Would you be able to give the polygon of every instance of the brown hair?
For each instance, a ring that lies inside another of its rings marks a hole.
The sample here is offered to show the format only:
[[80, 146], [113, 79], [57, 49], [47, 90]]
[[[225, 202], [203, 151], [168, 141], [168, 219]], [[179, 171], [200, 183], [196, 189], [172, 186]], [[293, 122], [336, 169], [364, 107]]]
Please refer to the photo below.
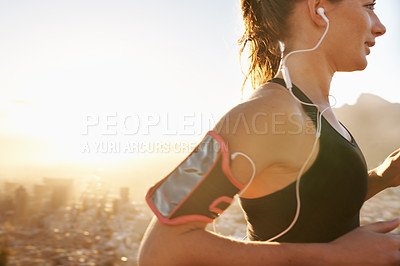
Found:
[[[241, 7], [245, 30], [242, 36], [238, 41], [240, 48], [240, 58], [247, 44], [250, 43], [249, 52], [250, 64], [242, 86], [242, 91], [245, 84], [250, 76], [253, 89], [255, 89], [275, 76], [278, 72], [281, 59], [281, 54], [279, 41], [284, 41], [289, 33], [289, 28], [287, 24], [289, 16], [293, 11], [297, 3], [304, 0], [241, 0]], [[342, 0], [330, 0], [330, 2], [339, 2]]]

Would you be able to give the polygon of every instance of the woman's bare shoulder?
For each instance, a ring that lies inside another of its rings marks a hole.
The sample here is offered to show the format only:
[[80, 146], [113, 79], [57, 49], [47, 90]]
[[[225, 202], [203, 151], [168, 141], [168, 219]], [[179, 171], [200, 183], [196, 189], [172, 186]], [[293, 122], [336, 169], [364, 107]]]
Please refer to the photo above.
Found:
[[[311, 146], [315, 138], [315, 129], [310, 119], [305, 113], [300, 103], [298, 103], [286, 89], [279, 85], [275, 84], [266, 84], [258, 89], [248, 100], [232, 108], [216, 125], [215, 129], [227, 142], [231, 153], [239, 151], [249, 155], [257, 166], [257, 172], [275, 164], [288, 164], [296, 168], [293, 162], [308, 155], [306, 154], [300, 154], [302, 150], [308, 150], [308, 146]], [[242, 160], [243, 164], [236, 166], [233, 163], [232, 167], [238, 169], [244, 169], [245, 160]], [[248, 176], [244, 172], [241, 176]]]
[[[272, 83], [268, 83], [257, 89], [249, 99], [244, 102], [239, 104], [226, 113], [216, 124], [215, 129], [221, 134], [228, 137], [241, 136], [245, 135], [255, 137], [258, 135], [273, 135], [279, 129], [286, 131], [290, 131], [306, 118], [301, 106], [286, 89], [279, 85]], [[298, 121], [296, 124], [292, 121], [295, 116]]]

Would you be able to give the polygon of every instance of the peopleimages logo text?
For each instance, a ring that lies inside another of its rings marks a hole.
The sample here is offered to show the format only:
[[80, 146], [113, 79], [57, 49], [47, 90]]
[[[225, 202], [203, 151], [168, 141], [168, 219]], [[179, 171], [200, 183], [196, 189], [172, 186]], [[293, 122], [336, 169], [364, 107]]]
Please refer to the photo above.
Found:
[[232, 116], [225, 116], [218, 122], [213, 114], [209, 113], [193, 113], [173, 114], [166, 112], [167, 113], [129, 114], [120, 114], [116, 113], [104, 114], [87, 114], [83, 119], [81, 134], [85, 136], [113, 136], [122, 135], [130, 136], [134, 135], [147, 136], [158, 135], [171, 136], [175, 135], [190, 136], [199, 136], [216, 127], [217, 130], [222, 130], [228, 134], [235, 134], [239, 129], [249, 134], [272, 134], [276, 135], [289, 134], [315, 134], [315, 126], [312, 121], [305, 121], [301, 115], [296, 113], [290, 114], [279, 112], [272, 113], [260, 112], [251, 114], [239, 113]]

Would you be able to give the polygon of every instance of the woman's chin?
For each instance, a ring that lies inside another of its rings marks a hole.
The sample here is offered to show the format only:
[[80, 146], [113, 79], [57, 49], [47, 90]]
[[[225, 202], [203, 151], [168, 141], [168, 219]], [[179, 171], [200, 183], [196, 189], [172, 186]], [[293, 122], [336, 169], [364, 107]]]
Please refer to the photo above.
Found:
[[360, 61], [356, 63], [351, 65], [352, 66], [348, 65], [345, 67], [341, 68], [338, 72], [347, 72], [360, 71], [365, 70], [368, 64], [368, 63], [365, 57], [364, 60], [360, 60]]

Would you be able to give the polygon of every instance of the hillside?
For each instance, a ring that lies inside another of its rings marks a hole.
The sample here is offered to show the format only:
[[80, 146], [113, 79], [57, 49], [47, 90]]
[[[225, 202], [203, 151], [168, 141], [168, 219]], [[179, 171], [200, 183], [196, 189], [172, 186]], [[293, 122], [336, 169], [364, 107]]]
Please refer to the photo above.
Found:
[[357, 101], [355, 105], [345, 105], [334, 110], [338, 118], [352, 133], [365, 155], [369, 168], [375, 167], [380, 163], [393, 151], [400, 147], [400, 103], [391, 103], [377, 96], [370, 94], [362, 94]]

